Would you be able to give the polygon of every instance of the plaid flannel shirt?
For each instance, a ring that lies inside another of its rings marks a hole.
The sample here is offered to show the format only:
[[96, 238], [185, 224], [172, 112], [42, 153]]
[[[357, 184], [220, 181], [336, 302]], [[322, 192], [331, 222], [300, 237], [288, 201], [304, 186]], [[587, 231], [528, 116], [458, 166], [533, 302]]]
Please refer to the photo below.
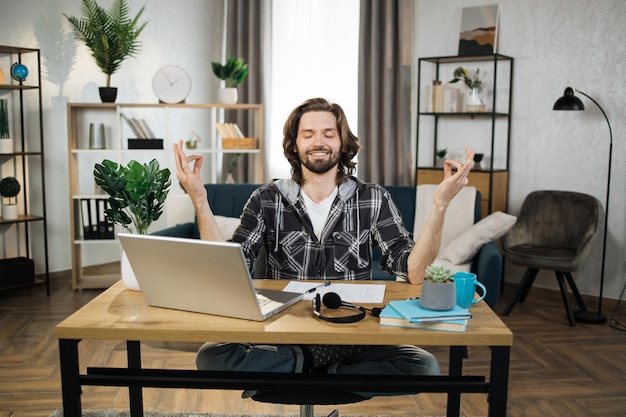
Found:
[[319, 239], [315, 234], [297, 184], [291, 180], [277, 180], [258, 188], [251, 196], [244, 209], [240, 225], [233, 236], [232, 241], [240, 243], [251, 269], [262, 248], [265, 247], [270, 274], [267, 278], [296, 280], [311, 279], [338, 280], [356, 280], [371, 279], [372, 247], [377, 244], [383, 253], [381, 269], [402, 278], [406, 277], [408, 256], [414, 245], [413, 236], [405, 228], [399, 211], [393, 202], [389, 193], [380, 185], [368, 184], [352, 177], [340, 185]]

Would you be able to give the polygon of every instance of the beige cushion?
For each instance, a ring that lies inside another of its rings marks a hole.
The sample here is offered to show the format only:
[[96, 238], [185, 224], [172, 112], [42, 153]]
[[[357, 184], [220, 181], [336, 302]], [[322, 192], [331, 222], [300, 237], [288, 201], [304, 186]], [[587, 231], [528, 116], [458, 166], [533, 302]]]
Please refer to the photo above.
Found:
[[445, 246], [439, 257], [440, 258], [454, 265], [460, 265], [469, 262], [478, 252], [484, 244], [497, 239], [504, 235], [516, 222], [518, 217], [498, 211], [491, 214], [472, 226]]
[[225, 239], [231, 239], [236, 229], [239, 225], [241, 221], [240, 218], [236, 218], [221, 216], [214, 216], [220, 230], [222, 234]]
[[[450, 242], [474, 224], [474, 219], [476, 192], [476, 187], [468, 186], [462, 189], [453, 199], [447, 208], [442, 231], [441, 248], [445, 248], [449, 242]], [[415, 238], [418, 237], [432, 206], [433, 197], [438, 185], [423, 184], [416, 187], [416, 207], [413, 233]]]

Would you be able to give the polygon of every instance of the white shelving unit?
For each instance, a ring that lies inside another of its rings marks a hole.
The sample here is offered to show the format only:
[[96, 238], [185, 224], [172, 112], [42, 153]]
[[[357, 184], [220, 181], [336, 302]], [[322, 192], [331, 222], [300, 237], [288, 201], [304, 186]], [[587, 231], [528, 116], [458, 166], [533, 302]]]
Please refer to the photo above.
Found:
[[[106, 158], [124, 164], [133, 159], [143, 163], [157, 158], [161, 167], [168, 167], [172, 172], [172, 185], [166, 206], [166, 214], [152, 225], [152, 230], [158, 230], [179, 222], [178, 207], [189, 202], [180, 186], [176, 185], [173, 143], [180, 139], [187, 140], [195, 133], [202, 139], [196, 148], [188, 149], [186, 153], [198, 153], [204, 156], [202, 177], [209, 183], [216, 183], [220, 181], [222, 170], [222, 156], [231, 153], [248, 154], [252, 161], [252, 171], [247, 181], [258, 183], [264, 182], [263, 161], [263, 107], [259, 104], [134, 104], [112, 103], [69, 103], [67, 107], [68, 121], [68, 158], [69, 170], [72, 271], [73, 289], [88, 288], [105, 288], [120, 279], [117, 264], [121, 255], [118, 239], [97, 239], [85, 240], [82, 231], [80, 204], [81, 199], [106, 199], [107, 195], [99, 192], [93, 178], [93, 166]], [[220, 136], [215, 127], [216, 123], [223, 120], [225, 111], [253, 113], [253, 132], [244, 132], [249, 136], [257, 139], [257, 149], [222, 149]], [[127, 139], [136, 137], [123, 117], [144, 119], [156, 137], [163, 140], [163, 149], [128, 149]], [[105, 125], [105, 149], [89, 149], [89, 127], [92, 122], [96, 126], [101, 123]]]

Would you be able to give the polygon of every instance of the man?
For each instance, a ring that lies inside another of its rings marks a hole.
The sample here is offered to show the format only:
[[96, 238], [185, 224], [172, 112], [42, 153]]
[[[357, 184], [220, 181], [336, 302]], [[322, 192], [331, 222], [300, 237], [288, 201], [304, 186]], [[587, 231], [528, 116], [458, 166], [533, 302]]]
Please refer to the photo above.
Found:
[[[306, 101], [292, 111], [284, 126], [283, 151], [291, 166], [292, 178], [272, 181], [256, 190], [244, 208], [240, 225], [230, 240], [241, 244], [250, 267], [261, 251], [265, 248], [271, 279], [314, 279], [335, 280], [371, 279], [372, 246], [377, 243], [383, 254], [383, 268], [413, 284], [421, 284], [426, 268], [434, 260], [440, 246], [442, 225], [446, 209], [452, 199], [466, 184], [474, 151], [466, 149], [466, 162], [445, 161], [444, 179], [435, 193], [432, 206], [419, 237], [414, 242], [388, 192], [378, 185], [366, 184], [352, 176], [356, 164], [352, 160], [359, 150], [358, 138], [351, 132], [341, 106], [316, 97]], [[428, 352], [416, 346], [359, 346], [211, 344], [207, 343], [198, 352], [197, 363], [198, 369], [213, 370], [298, 372], [321, 372], [355, 374], [384, 374], [439, 375], [439, 368], [436, 358]], [[199, 175], [203, 160], [201, 155], [185, 155], [180, 142], [174, 145], [178, 179], [191, 198], [196, 211], [201, 239], [224, 240], [209, 206], [203, 182]]]

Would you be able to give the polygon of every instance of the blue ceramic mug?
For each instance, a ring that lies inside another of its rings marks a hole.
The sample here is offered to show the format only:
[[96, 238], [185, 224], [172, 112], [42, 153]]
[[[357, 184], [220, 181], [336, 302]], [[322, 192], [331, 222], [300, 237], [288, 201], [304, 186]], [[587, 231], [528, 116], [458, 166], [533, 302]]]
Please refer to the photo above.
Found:
[[[484, 285], [477, 280], [476, 274], [468, 272], [456, 272], [453, 278], [456, 288], [456, 302], [459, 307], [470, 309], [469, 308], [474, 304], [484, 299], [486, 295], [487, 291]], [[475, 298], [474, 299], [477, 287], [481, 287], [482, 293], [479, 298]]]

